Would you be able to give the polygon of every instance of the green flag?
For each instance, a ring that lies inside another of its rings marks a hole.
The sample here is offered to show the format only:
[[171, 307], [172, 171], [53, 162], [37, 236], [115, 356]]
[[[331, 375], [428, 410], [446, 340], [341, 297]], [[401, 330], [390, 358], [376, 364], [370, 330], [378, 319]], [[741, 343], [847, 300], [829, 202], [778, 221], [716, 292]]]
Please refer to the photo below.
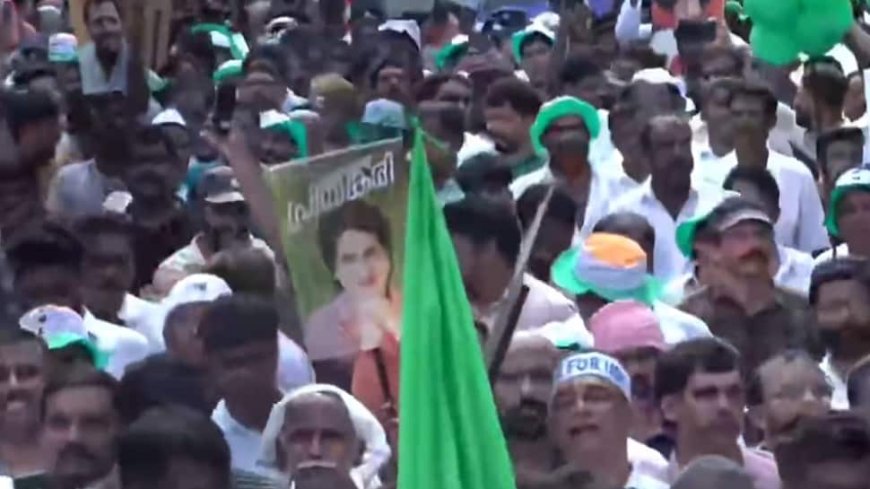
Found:
[[512, 467], [496, 412], [470, 307], [466, 296], [452, 242], [448, 233], [441, 208], [436, 199], [433, 182], [426, 159], [421, 130], [417, 129], [412, 155], [405, 252], [403, 321], [401, 346], [400, 388], [399, 489], [515, 489]]

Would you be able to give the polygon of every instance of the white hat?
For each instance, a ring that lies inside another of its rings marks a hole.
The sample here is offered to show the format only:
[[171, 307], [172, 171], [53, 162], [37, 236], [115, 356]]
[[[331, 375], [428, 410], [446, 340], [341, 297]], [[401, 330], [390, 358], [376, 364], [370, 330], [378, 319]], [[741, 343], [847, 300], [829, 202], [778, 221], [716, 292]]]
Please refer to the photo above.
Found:
[[191, 275], [186, 277], [175, 284], [161, 304], [168, 315], [175, 308], [183, 305], [199, 303], [210, 303], [223, 296], [232, 295], [232, 290], [224, 280], [214, 275], [201, 273]]
[[173, 124], [186, 127], [186, 122], [184, 118], [177, 109], [170, 108], [162, 111], [156, 115], [152, 121], [152, 125], [156, 126], [163, 125]]
[[82, 317], [70, 308], [52, 305], [44, 305], [31, 310], [23, 315], [19, 320], [19, 326], [23, 329], [43, 338], [64, 333], [79, 336], [84, 338], [88, 338], [88, 333]]
[[663, 68], [647, 68], [639, 71], [635, 73], [631, 81], [633, 83], [641, 81], [653, 84], [668, 84], [677, 88], [682, 96], [685, 97], [686, 91], [685, 83], [671, 74], [670, 72]]
[[383, 464], [390, 458], [391, 452], [384, 430], [377, 418], [357, 399], [345, 391], [333, 385], [321, 384], [312, 384], [301, 387], [286, 395], [272, 407], [262, 438], [261, 453], [258, 464], [277, 470], [276, 442], [284, 424], [287, 404], [293, 400], [308, 395], [318, 393], [330, 393], [338, 395], [347, 408], [357, 437], [364, 445], [364, 451], [359, 464], [351, 472], [351, 477], [359, 488], [368, 487], [376, 479]]
[[418, 49], [421, 49], [422, 44], [421, 39], [421, 32], [418, 24], [414, 20], [391, 19], [381, 24], [378, 29], [380, 31], [390, 31], [406, 35], [414, 42]]

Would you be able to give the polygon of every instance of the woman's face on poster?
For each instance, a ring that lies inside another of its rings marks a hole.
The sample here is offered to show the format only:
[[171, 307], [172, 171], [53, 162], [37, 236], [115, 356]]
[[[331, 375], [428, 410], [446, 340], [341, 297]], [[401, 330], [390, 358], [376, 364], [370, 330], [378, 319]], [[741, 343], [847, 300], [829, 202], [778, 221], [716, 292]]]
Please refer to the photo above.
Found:
[[378, 240], [374, 234], [364, 231], [348, 229], [340, 235], [336, 249], [336, 265], [335, 274], [343, 289], [353, 296], [358, 297], [384, 296], [387, 290], [391, 272], [390, 256], [387, 250]]

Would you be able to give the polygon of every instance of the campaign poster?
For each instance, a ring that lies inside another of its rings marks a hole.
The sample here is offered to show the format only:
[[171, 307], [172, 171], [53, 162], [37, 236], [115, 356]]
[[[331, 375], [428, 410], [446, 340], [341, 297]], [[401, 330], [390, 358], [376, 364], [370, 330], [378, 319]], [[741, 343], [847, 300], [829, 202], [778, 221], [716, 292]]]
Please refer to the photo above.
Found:
[[309, 357], [316, 365], [332, 360], [350, 366], [359, 352], [378, 348], [386, 334], [398, 339], [401, 322], [402, 274], [408, 193], [409, 165], [401, 139], [394, 139], [360, 146], [271, 167], [266, 170], [266, 180], [274, 198], [284, 252], [296, 295], [297, 306], [303, 323], [304, 341]]

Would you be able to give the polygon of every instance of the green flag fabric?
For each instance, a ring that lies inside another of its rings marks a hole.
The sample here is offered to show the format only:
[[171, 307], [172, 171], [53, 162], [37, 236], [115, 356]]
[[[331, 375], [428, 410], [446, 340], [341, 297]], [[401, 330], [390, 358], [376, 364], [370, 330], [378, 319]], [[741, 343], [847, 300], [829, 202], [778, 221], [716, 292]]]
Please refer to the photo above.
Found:
[[514, 476], [505, 441], [497, 416], [470, 307], [463, 286], [456, 256], [435, 191], [423, 144], [423, 135], [418, 127], [415, 136], [411, 159], [411, 172], [405, 250], [403, 323], [401, 343], [398, 487], [402, 489], [515, 489]]

